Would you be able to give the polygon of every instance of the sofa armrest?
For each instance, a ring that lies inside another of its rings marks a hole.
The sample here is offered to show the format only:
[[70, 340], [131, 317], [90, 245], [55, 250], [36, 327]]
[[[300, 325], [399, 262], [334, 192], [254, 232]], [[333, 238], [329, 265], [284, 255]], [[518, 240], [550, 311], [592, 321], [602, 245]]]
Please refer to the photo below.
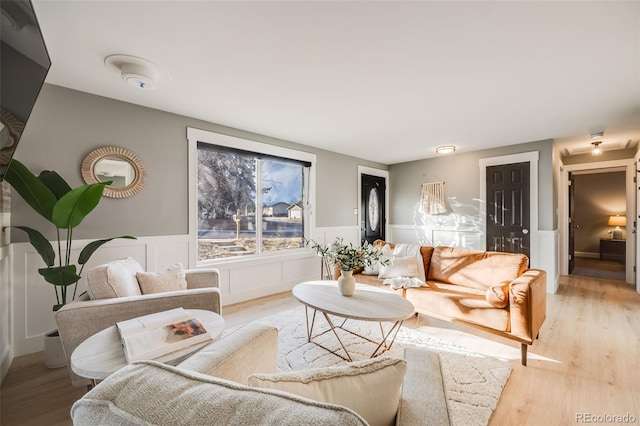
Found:
[[[66, 358], [68, 362], [74, 349], [87, 338], [100, 331], [119, 322], [144, 315], [181, 307], [187, 309], [201, 309], [220, 313], [220, 291], [216, 288], [199, 289], [175, 291], [145, 295], [83, 301], [75, 301], [67, 304], [55, 313], [55, 317]], [[90, 382], [78, 376], [69, 369], [73, 386], [81, 386]]]
[[273, 326], [258, 322], [254, 322], [237, 329], [222, 338], [211, 343], [178, 365], [182, 369], [190, 370], [247, 385], [249, 376], [256, 373], [273, 373], [277, 372], [278, 346], [278, 329]]
[[216, 269], [211, 268], [207, 269], [185, 269], [185, 276], [187, 283], [187, 289], [204, 288], [211, 288], [209, 287], [219, 288], [219, 271]]
[[511, 324], [511, 334], [522, 339], [526, 343], [531, 344], [537, 336], [540, 329], [546, 317], [546, 272], [538, 269], [529, 269], [519, 277], [512, 281], [509, 285], [509, 300]]

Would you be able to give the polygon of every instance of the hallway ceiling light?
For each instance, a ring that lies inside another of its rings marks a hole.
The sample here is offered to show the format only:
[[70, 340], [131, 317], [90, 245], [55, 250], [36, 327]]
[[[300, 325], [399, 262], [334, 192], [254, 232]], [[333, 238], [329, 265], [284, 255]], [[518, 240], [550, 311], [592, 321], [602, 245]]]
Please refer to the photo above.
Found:
[[601, 141], [597, 141], [599, 142], [592, 142], [592, 144], [593, 146], [591, 151], [592, 155], [600, 155], [602, 152], [602, 148], [600, 147]]
[[440, 146], [435, 148], [436, 153], [441, 154], [447, 154], [451, 153], [455, 151], [456, 147], [452, 145], [447, 145], [443, 146]]

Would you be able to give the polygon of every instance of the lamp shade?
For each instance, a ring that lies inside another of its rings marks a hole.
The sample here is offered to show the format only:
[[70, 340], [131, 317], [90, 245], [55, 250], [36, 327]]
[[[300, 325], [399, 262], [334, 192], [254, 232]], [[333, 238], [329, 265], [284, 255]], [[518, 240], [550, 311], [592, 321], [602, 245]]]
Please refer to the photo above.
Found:
[[608, 221], [608, 225], [611, 226], [626, 226], [626, 216], [622, 216], [616, 215], [618, 216], [610, 216]]

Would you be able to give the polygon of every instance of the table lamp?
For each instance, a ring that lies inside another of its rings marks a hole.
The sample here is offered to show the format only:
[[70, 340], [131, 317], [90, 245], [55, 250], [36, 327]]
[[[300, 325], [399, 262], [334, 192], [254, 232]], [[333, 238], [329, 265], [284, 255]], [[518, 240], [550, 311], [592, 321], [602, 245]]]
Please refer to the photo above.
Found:
[[612, 231], [612, 238], [615, 239], [622, 239], [622, 231], [620, 227], [622, 226], [626, 226], [626, 216], [623, 216], [618, 215], [614, 216], [610, 216], [608, 222], [608, 226], [613, 226], [617, 227]]

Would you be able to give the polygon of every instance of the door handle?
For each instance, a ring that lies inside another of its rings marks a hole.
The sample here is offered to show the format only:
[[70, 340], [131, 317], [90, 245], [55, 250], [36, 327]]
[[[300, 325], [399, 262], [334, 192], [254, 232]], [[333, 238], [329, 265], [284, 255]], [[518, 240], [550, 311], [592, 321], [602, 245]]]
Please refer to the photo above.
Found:
[[522, 230], [522, 232], [525, 236], [526, 235], [529, 233], [528, 228], [527, 230], [526, 228]]

